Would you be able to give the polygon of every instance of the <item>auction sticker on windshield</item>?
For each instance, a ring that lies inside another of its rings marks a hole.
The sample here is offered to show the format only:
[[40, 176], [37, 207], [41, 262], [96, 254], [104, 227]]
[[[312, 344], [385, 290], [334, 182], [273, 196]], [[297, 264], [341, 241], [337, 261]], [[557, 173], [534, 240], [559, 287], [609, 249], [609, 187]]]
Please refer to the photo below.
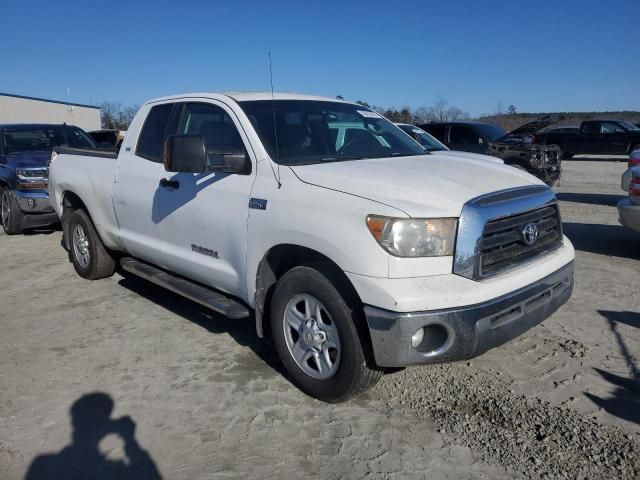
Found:
[[367, 111], [357, 110], [357, 114], [358, 113], [364, 117], [367, 118], [380, 118], [380, 115], [376, 113], [371, 111]]

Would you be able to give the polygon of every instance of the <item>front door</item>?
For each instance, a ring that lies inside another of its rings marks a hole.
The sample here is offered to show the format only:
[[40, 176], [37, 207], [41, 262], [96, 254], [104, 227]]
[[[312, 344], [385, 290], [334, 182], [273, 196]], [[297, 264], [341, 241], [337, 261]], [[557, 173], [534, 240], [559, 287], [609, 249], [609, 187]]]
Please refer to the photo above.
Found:
[[627, 154], [627, 132], [622, 126], [615, 122], [602, 122], [602, 134], [603, 140], [600, 146], [600, 153], [605, 154]]
[[[255, 159], [251, 159], [254, 167], [249, 175], [217, 173], [206, 173], [200, 174], [164, 172], [166, 187], [159, 189], [159, 220], [163, 227], [167, 263], [169, 270], [240, 297], [246, 289], [245, 274], [247, 239], [248, 206], [251, 188], [255, 177]], [[234, 112], [220, 102], [211, 101], [206, 103], [183, 103], [179, 121], [178, 134], [203, 135], [209, 160], [212, 164], [224, 153], [233, 153], [247, 150], [248, 142], [242, 131], [237, 128], [238, 122]]]

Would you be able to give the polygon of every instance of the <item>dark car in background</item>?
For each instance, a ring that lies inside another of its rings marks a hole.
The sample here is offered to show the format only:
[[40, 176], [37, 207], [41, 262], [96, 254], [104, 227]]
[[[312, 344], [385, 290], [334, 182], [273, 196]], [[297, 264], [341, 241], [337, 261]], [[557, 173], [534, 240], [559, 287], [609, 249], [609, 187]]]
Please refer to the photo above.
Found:
[[47, 226], [58, 222], [58, 218], [50, 204], [48, 196], [48, 163], [51, 158], [52, 148], [60, 146], [66, 146], [87, 149], [96, 149], [96, 144], [84, 131], [76, 126], [44, 124], [0, 124], [0, 202], [1, 222], [4, 232], [9, 235], [22, 233], [26, 229]]
[[419, 125], [419, 127], [436, 138], [450, 149], [483, 154], [488, 154], [488, 145], [497, 139], [507, 134], [505, 130], [493, 124], [481, 122], [435, 122]]
[[640, 128], [632, 123], [621, 120], [598, 119], [584, 121], [577, 132], [565, 132], [549, 133], [545, 135], [545, 142], [559, 145], [563, 153], [563, 158], [567, 159], [579, 154], [614, 155], [625, 155], [636, 149], [640, 149]]
[[491, 155], [502, 159], [505, 163], [529, 172], [544, 181], [548, 186], [555, 186], [558, 182], [561, 174], [560, 157], [560, 150], [556, 145], [536, 144], [536, 132], [557, 121], [549, 117], [544, 117], [509, 132], [495, 125], [482, 122], [447, 122], [422, 124], [420, 127], [435, 137], [451, 149]]
[[117, 129], [103, 129], [86, 132], [96, 143], [101, 149], [112, 149], [118, 152], [123, 141], [126, 131], [121, 131]]

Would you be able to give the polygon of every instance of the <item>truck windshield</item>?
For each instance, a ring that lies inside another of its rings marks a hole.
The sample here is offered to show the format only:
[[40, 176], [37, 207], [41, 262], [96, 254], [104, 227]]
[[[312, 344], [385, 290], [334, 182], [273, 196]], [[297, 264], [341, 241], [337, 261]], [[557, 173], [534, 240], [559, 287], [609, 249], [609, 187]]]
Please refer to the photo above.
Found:
[[625, 128], [628, 130], [637, 131], [639, 131], [640, 129], [639, 127], [629, 122], [625, 121], [620, 121], [619, 123]]
[[339, 102], [304, 100], [261, 100], [239, 102], [241, 107], [247, 115], [272, 159], [282, 165], [295, 165], [375, 158], [419, 155], [426, 154], [422, 148], [395, 125], [376, 113], [362, 106]]
[[507, 131], [495, 125], [487, 124], [478, 125], [479, 130], [484, 134], [487, 139], [491, 142], [496, 140], [507, 135]]
[[53, 147], [62, 146], [91, 149], [96, 148], [95, 142], [83, 131], [77, 127], [63, 126], [15, 127], [4, 129], [2, 133], [2, 141], [5, 154], [9, 154], [30, 151], [51, 151]]

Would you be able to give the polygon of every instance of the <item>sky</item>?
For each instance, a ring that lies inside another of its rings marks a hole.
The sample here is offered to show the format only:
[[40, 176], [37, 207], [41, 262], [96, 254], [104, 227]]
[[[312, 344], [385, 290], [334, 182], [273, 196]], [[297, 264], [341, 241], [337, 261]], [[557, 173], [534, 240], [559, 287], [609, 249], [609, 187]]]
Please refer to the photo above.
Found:
[[168, 1], [101, 2], [101, 8], [93, 6], [98, 2], [0, 0], [0, 92], [62, 100], [66, 100], [69, 87], [71, 102], [97, 104], [105, 101], [138, 104], [162, 95], [202, 91], [269, 90], [268, 51], [272, 54], [274, 90], [343, 97], [385, 107], [427, 107], [439, 96], [473, 115], [494, 112], [498, 103], [515, 105], [519, 112], [640, 110], [640, 0], [531, 0], [345, 1]]

